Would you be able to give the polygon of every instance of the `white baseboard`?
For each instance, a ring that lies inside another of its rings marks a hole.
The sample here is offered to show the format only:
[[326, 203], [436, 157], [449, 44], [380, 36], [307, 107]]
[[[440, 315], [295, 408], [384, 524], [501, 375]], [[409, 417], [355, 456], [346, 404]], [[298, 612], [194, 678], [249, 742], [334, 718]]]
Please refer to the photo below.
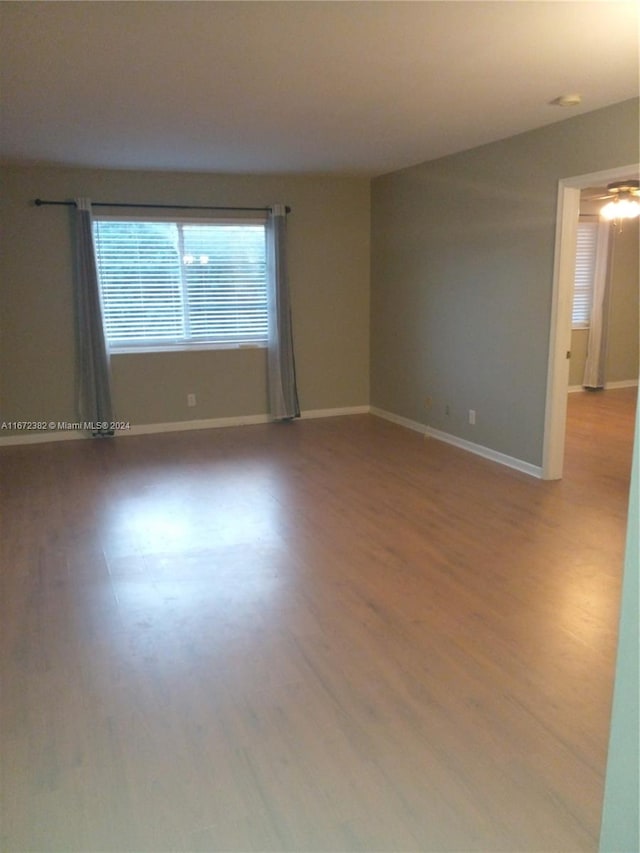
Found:
[[638, 378], [633, 380], [625, 380], [610, 382], [605, 382], [605, 390], [623, 388], [634, 387], [638, 387]]
[[542, 478], [542, 467], [533, 464], [469, 441], [460, 438], [433, 428], [429, 427], [426, 432], [429, 436], [485, 458], [540, 479]]
[[542, 468], [529, 463], [480, 445], [395, 414], [375, 407], [371, 407], [371, 414], [405, 427], [435, 439], [449, 444], [502, 465], [512, 468], [537, 478], [542, 478]]
[[425, 424], [415, 421], [385, 410], [372, 406], [370, 409], [370, 413], [375, 416], [384, 419], [422, 434], [427, 434], [429, 428]]
[[85, 432], [73, 430], [65, 430], [63, 431], [37, 432], [18, 433], [14, 435], [0, 437], [0, 447], [7, 446], [27, 445], [47, 443], [84, 439], [89, 436]]
[[[120, 430], [115, 434], [119, 437], [220, 428], [269, 423], [272, 419], [266, 414], [252, 415], [170, 422], [135, 425], [127, 430]], [[49, 432], [23, 433], [0, 437], [0, 447], [7, 446], [37, 444], [73, 440], [83, 440], [91, 437], [89, 433], [81, 430], [58, 430]], [[369, 405], [329, 409], [308, 410], [301, 413], [301, 419], [308, 419], [369, 413]]]
[[[605, 382], [604, 390], [609, 390], [633, 387], [638, 387], [638, 379], [634, 379], [632, 380], [625, 380], [609, 382]], [[584, 386], [580, 385], [568, 386], [568, 392], [571, 393], [581, 392], [585, 391]]]
[[327, 418], [331, 417], [352, 415], [365, 414], [369, 414], [370, 408], [368, 405], [339, 408], [324, 409], [308, 410], [301, 412], [301, 419]]
[[121, 431], [117, 433], [117, 437], [151, 434], [210, 429], [269, 423], [270, 419], [265, 413], [256, 415], [238, 416], [219, 418], [200, 419], [185, 421], [145, 424], [132, 426], [130, 430]]

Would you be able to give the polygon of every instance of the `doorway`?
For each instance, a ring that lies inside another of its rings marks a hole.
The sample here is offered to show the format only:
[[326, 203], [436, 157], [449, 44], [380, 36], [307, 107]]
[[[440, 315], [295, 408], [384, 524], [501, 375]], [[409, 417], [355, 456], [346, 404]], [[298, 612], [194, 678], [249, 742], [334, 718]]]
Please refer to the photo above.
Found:
[[580, 205], [580, 191], [591, 186], [596, 186], [624, 178], [637, 177], [640, 167], [639, 163], [603, 171], [562, 179], [559, 183], [557, 207], [552, 306], [550, 329], [543, 457], [543, 479], [561, 479], [563, 471], [571, 338], [571, 313], [573, 297], [577, 228]]

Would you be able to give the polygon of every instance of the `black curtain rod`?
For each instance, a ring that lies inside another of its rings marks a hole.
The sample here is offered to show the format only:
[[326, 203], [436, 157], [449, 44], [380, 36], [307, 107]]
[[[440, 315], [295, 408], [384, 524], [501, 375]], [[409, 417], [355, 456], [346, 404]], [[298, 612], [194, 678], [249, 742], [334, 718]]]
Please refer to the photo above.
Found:
[[[248, 207], [226, 206], [173, 205], [168, 204], [128, 203], [92, 202], [92, 207], [138, 208], [170, 209], [191, 210], [207, 210], [230, 211], [259, 212], [267, 212], [271, 210], [271, 207]], [[36, 206], [52, 205], [61, 206], [76, 206], [76, 201], [61, 201], [43, 200], [37, 197], [34, 202]], [[287, 214], [291, 212], [291, 208], [286, 205], [285, 210]]]

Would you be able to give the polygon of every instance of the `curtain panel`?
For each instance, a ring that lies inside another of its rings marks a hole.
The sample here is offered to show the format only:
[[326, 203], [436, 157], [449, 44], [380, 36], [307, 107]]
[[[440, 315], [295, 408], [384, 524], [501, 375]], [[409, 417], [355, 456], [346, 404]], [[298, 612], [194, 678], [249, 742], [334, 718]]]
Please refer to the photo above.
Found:
[[290, 296], [287, 272], [286, 239], [286, 208], [282, 205], [274, 205], [269, 212], [266, 229], [268, 274], [267, 278], [268, 300], [268, 355], [267, 359], [269, 409], [273, 420], [290, 420], [300, 416], [296, 378]]
[[75, 226], [76, 274], [74, 291], [76, 315], [77, 333], [78, 412], [81, 421], [90, 423], [93, 437], [104, 437], [114, 435], [111, 427], [113, 419], [110, 383], [109, 355], [104, 332], [93, 233], [93, 219], [90, 199], [79, 197], [76, 201]]

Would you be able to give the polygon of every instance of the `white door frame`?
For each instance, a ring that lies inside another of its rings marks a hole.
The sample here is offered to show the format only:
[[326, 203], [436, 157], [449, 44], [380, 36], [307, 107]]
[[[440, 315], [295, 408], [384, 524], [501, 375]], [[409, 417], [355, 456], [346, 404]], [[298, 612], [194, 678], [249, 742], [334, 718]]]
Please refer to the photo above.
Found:
[[569, 367], [568, 353], [571, 347], [571, 321], [578, 218], [580, 205], [580, 189], [592, 186], [601, 186], [609, 182], [638, 175], [640, 164], [632, 164], [598, 172], [566, 178], [559, 181], [557, 208], [551, 320], [550, 329], [542, 472], [543, 479], [561, 479], [563, 470]]

